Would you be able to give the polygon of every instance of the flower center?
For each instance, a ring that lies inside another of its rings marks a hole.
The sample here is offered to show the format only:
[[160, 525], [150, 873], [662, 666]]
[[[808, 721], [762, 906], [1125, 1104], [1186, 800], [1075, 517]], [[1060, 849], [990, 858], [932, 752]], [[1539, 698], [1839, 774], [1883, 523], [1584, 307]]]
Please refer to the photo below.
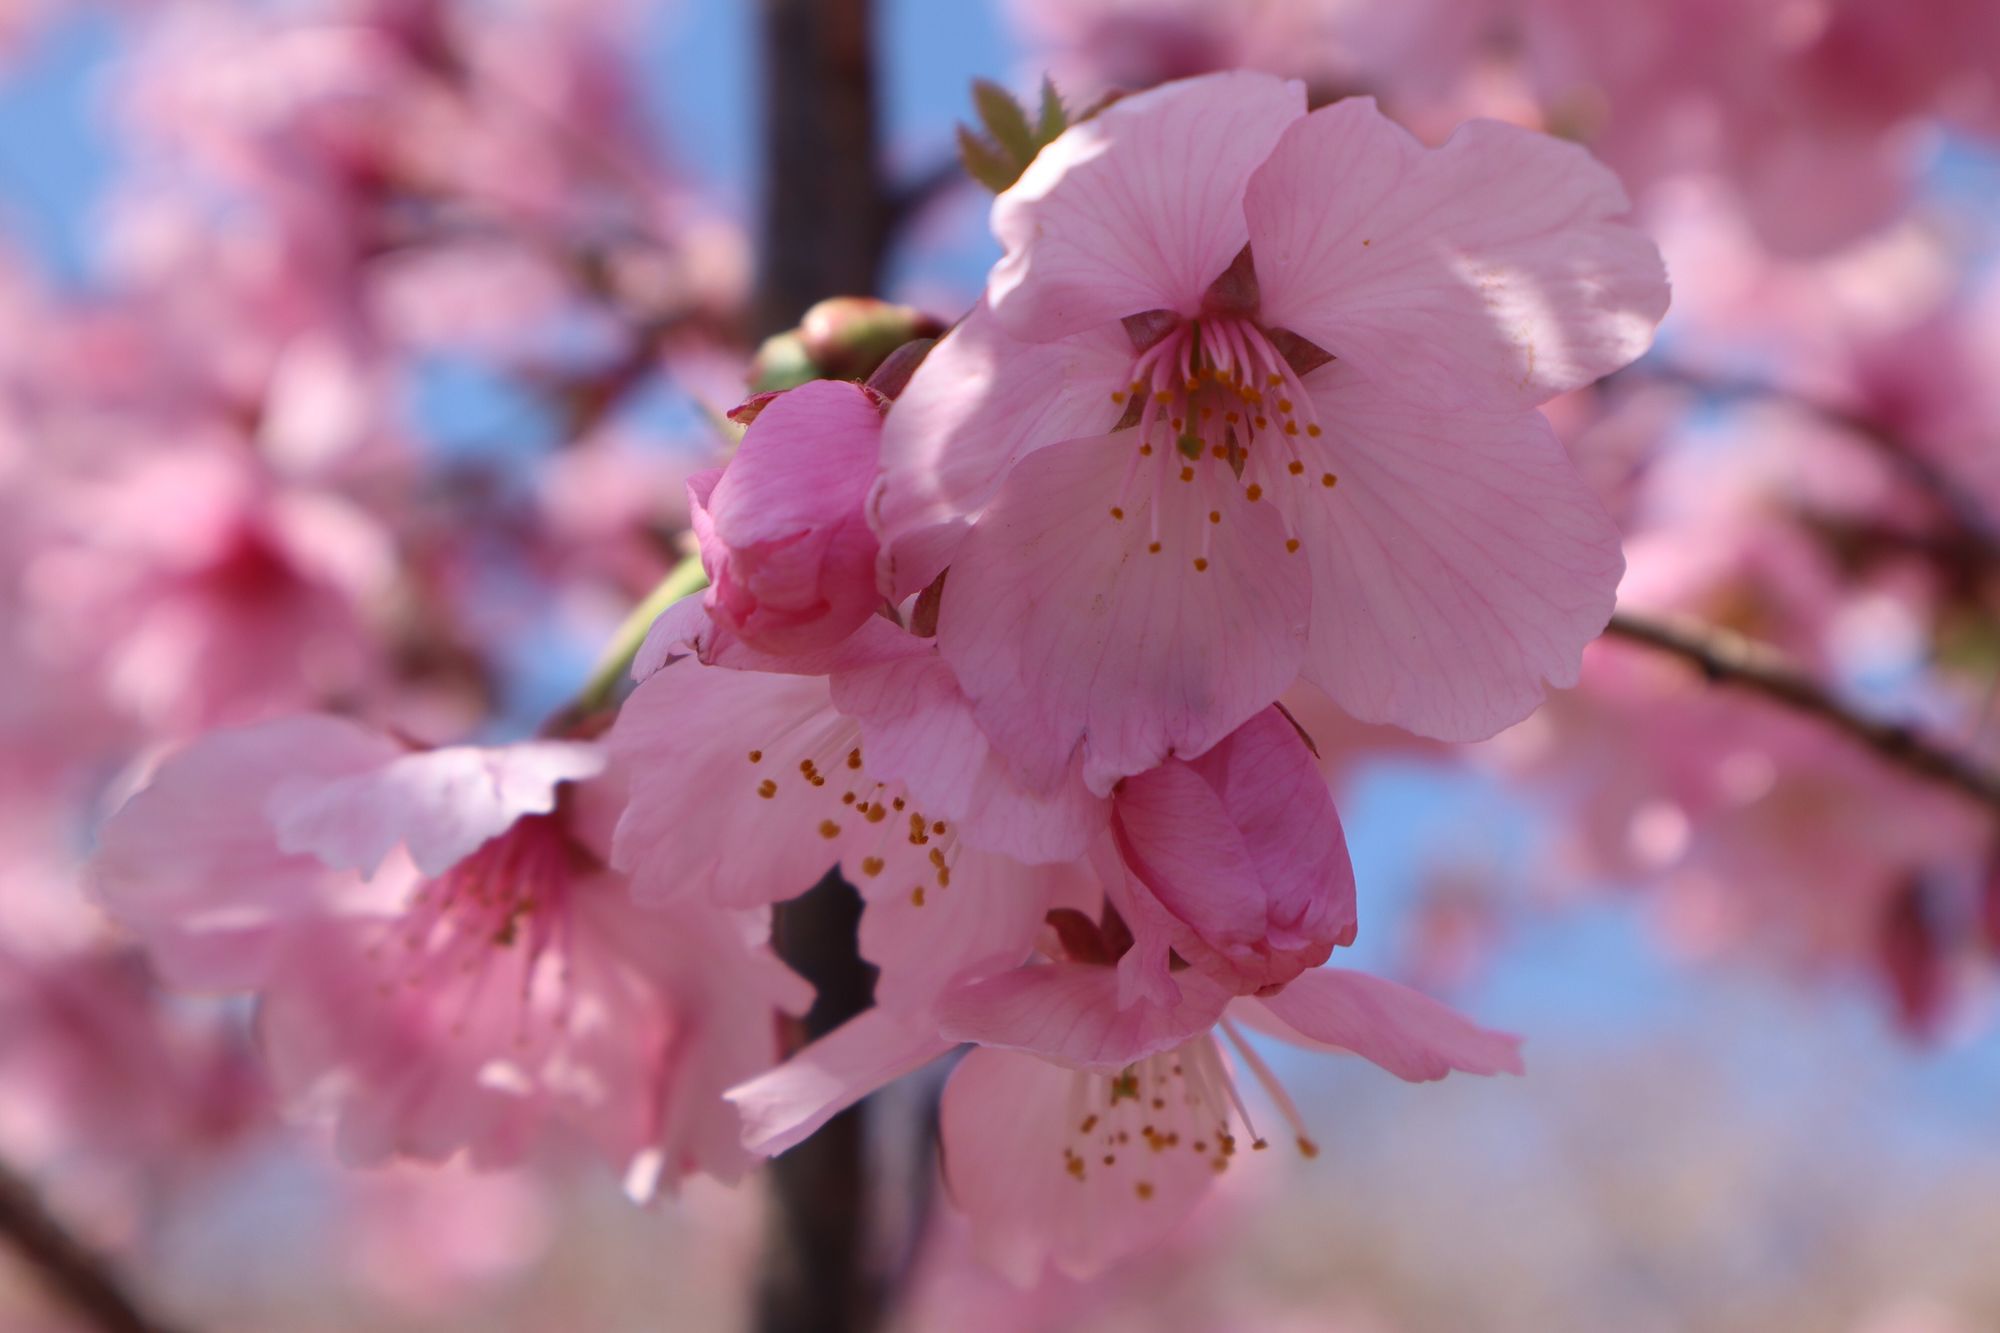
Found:
[[1110, 396], [1125, 412], [1120, 424], [1133, 427], [1134, 450], [1110, 517], [1124, 522], [1135, 493], [1150, 496], [1148, 551], [1159, 555], [1166, 545], [1162, 529], [1170, 529], [1198, 573], [1211, 567], [1215, 533], [1236, 498], [1253, 503], [1272, 497], [1283, 524], [1288, 553], [1299, 550], [1293, 504], [1284, 493], [1304, 487], [1332, 488], [1339, 479], [1314, 459], [1323, 430], [1293, 362], [1253, 320], [1237, 315], [1209, 315], [1176, 323], [1138, 355], [1129, 382]]
[[[1151, 1200], [1156, 1190], [1153, 1163], [1160, 1154], [1188, 1151], [1219, 1174], [1226, 1171], [1242, 1145], [1232, 1126], [1239, 1120], [1249, 1135], [1251, 1150], [1264, 1151], [1269, 1142], [1257, 1135], [1215, 1034], [1210, 1031], [1169, 1052], [1152, 1055], [1112, 1075], [1077, 1073], [1071, 1101], [1072, 1120], [1061, 1151], [1064, 1171], [1081, 1183], [1095, 1171], [1128, 1174], [1137, 1198]], [[1319, 1148], [1305, 1133], [1294, 1103], [1237, 1031], [1226, 1019], [1220, 1026], [1294, 1130], [1299, 1152], [1310, 1159]]]
[[756, 797], [769, 804], [784, 826], [781, 836], [817, 838], [827, 843], [829, 854], [868, 897], [885, 881], [908, 895], [913, 905], [923, 907], [932, 893], [949, 889], [960, 848], [955, 829], [945, 820], [933, 818], [914, 806], [902, 784], [879, 781], [868, 774], [863, 760], [859, 724], [829, 710], [810, 714], [746, 754]]
[[[451, 1032], [459, 1036], [476, 1017], [487, 978], [496, 968], [516, 974], [519, 986], [516, 1040], [524, 1042], [537, 995], [551, 984], [566, 993], [563, 962], [579, 853], [564, 827], [560, 813], [525, 816], [438, 877], [418, 883], [386, 943], [394, 952], [388, 963], [399, 974], [382, 986], [386, 994], [397, 984], [412, 990], [464, 989]], [[568, 1005], [558, 1002], [552, 1013], [557, 1030], [566, 1022]]]

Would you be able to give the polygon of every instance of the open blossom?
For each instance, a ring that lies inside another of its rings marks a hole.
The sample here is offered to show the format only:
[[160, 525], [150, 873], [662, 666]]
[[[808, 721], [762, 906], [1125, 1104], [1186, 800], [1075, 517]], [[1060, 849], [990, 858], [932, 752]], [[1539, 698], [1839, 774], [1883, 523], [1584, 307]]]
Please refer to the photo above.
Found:
[[957, 988], [942, 999], [943, 1030], [882, 1008], [865, 1014], [728, 1096], [744, 1111], [747, 1143], [770, 1154], [800, 1142], [840, 1109], [965, 1041], [976, 1046], [953, 1070], [943, 1095], [940, 1131], [944, 1181], [987, 1260], [1026, 1284], [1051, 1263], [1066, 1275], [1086, 1276], [1161, 1239], [1189, 1212], [1240, 1152], [1267, 1147], [1237, 1087], [1225, 1041], [1266, 1092], [1305, 1157], [1320, 1151], [1298, 1110], [1242, 1030], [1248, 1027], [1309, 1048], [1356, 1053], [1408, 1080], [1431, 1080], [1452, 1072], [1520, 1072], [1518, 1039], [1477, 1027], [1429, 997], [1362, 973], [1333, 969], [1309, 970], [1266, 998], [1237, 998], [1187, 973], [1173, 1004], [1119, 1005], [1116, 952], [1127, 944], [1112, 912], [1095, 922], [1079, 911], [1044, 943], [1045, 960]]
[[882, 421], [880, 399], [864, 386], [817, 380], [778, 396], [758, 413], [727, 468], [689, 479], [694, 528], [711, 585], [704, 602], [714, 619], [753, 648], [773, 654], [829, 647], [850, 635], [882, 602], [875, 580], [877, 541], [864, 516], [864, 501], [875, 472]]
[[411, 751], [394, 739], [337, 718], [305, 716], [210, 735], [174, 756], [106, 826], [94, 871], [103, 903], [141, 938], [169, 983], [189, 989], [251, 991], [260, 999], [259, 1029], [274, 1078], [289, 1101], [333, 1116], [343, 1156], [364, 1163], [399, 1155], [439, 1161], [463, 1151], [481, 1166], [516, 1161], [551, 1123], [565, 1123], [597, 1145], [642, 1194], [697, 1169], [732, 1179], [744, 1166], [733, 1117], [715, 1094], [775, 1059], [774, 1010], [803, 1008], [807, 990], [763, 951], [754, 922], [696, 908], [667, 917], [638, 909], [602, 861], [603, 799], [618, 797], [599, 746], [569, 741]]
[[372, 683], [370, 616], [391, 582], [391, 558], [386, 536], [371, 520], [328, 492], [283, 484], [239, 445], [219, 441], [126, 459], [107, 477], [73, 485], [58, 495], [64, 531], [31, 568], [29, 624], [102, 678], [103, 687], [122, 711], [169, 734], [291, 709]]
[[[1171, 759], [1100, 798], [1075, 780], [1047, 798], [1020, 789], [981, 732], [967, 700], [929, 643], [873, 619], [824, 675], [710, 666], [691, 656], [650, 674], [624, 706], [608, 740], [633, 790], [612, 850], [643, 900], [676, 901], [688, 893], [736, 909], [797, 897], [837, 863], [869, 902], [860, 931], [863, 954], [882, 969], [881, 993], [924, 1003], [953, 981], [1015, 964], [1029, 952], [1046, 916], [1102, 882], [1135, 936], [1123, 991], [1168, 1002], [1176, 992], [1168, 964], [1174, 953], [1231, 993], [1262, 993], [1320, 964], [1355, 935], [1354, 881], [1337, 812], [1309, 747], [1279, 709], [1265, 709], [1194, 762]], [[655, 631], [701, 650], [714, 628], [678, 608]], [[753, 662], [755, 655], [723, 648], [720, 661]]]
[[1171, 754], [1200, 754], [1304, 674], [1355, 716], [1453, 740], [1482, 737], [1531, 711], [1547, 682], [1573, 682], [1581, 647], [1604, 626], [1620, 566], [1616, 531], [1533, 407], [1627, 362], [1644, 350], [1667, 299], [1653, 246], [1617, 219], [1627, 204], [1615, 180], [1575, 146], [1494, 123], [1470, 122], [1440, 149], [1426, 149], [1359, 98], [1306, 114], [1300, 85], [1240, 72], [1193, 79], [1125, 100], [1063, 135], [994, 206], [994, 229], [1006, 248], [980, 307], [932, 353], [888, 418], [875, 508], [897, 596], [923, 586], [948, 565], [938, 642], [990, 735], [1032, 784], [1051, 780], [1081, 746], [1087, 780], [1099, 791]]

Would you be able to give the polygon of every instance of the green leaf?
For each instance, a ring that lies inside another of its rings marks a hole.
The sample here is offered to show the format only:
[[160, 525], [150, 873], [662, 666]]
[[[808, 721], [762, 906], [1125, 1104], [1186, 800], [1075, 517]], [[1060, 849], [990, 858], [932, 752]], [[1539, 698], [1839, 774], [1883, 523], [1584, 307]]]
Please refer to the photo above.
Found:
[[974, 104], [994, 143], [1023, 170], [1032, 159], [1038, 147], [1034, 133], [1022, 109], [1009, 92], [989, 80], [975, 80], [972, 86]]
[[1041, 90], [1040, 113], [1035, 135], [1037, 146], [1045, 146], [1059, 136], [1068, 126], [1068, 115], [1052, 79], [1045, 76]]
[[997, 194], [1005, 190], [1016, 181], [1024, 168], [1006, 159], [998, 149], [962, 125], [957, 130], [961, 160], [968, 173], [976, 180]]

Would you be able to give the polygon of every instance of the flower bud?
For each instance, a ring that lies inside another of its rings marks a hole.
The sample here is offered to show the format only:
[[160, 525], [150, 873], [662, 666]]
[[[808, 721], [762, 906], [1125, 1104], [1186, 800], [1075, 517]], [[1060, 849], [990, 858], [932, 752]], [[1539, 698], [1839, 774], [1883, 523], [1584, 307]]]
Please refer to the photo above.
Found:
[[1334, 947], [1352, 943], [1356, 924], [1353, 876], [1341, 828], [1327, 785], [1303, 739], [1283, 713], [1271, 707], [1192, 762], [1175, 758], [1122, 782], [1114, 801], [1114, 832], [1124, 864], [1141, 889], [1135, 931], [1162, 931], [1176, 954], [1201, 973], [1239, 994], [1267, 994], [1328, 959]]
[[815, 378], [865, 380], [900, 347], [914, 340], [936, 338], [946, 331], [942, 321], [912, 308], [865, 297], [834, 297], [817, 303], [807, 311], [796, 329], [770, 336], [760, 347], [751, 367], [750, 382], [753, 391], [762, 392], [791, 388]]
[[832, 646], [859, 627], [882, 601], [875, 582], [876, 540], [865, 519], [864, 502], [876, 471], [881, 425], [880, 399], [863, 385], [819, 380], [773, 397], [756, 416], [727, 468], [689, 479], [694, 526], [711, 586], [705, 603], [712, 618], [755, 650], [791, 655]]

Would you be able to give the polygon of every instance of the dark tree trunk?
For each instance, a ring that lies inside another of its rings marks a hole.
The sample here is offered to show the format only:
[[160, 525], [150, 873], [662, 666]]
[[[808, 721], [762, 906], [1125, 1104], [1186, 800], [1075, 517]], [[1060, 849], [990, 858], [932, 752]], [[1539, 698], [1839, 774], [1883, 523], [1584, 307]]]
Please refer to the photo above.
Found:
[[760, 337], [790, 327], [811, 303], [833, 294], [873, 295], [892, 212], [878, 163], [871, 0], [759, 0], [764, 95], [764, 197], [759, 240], [760, 269], [753, 322]]

